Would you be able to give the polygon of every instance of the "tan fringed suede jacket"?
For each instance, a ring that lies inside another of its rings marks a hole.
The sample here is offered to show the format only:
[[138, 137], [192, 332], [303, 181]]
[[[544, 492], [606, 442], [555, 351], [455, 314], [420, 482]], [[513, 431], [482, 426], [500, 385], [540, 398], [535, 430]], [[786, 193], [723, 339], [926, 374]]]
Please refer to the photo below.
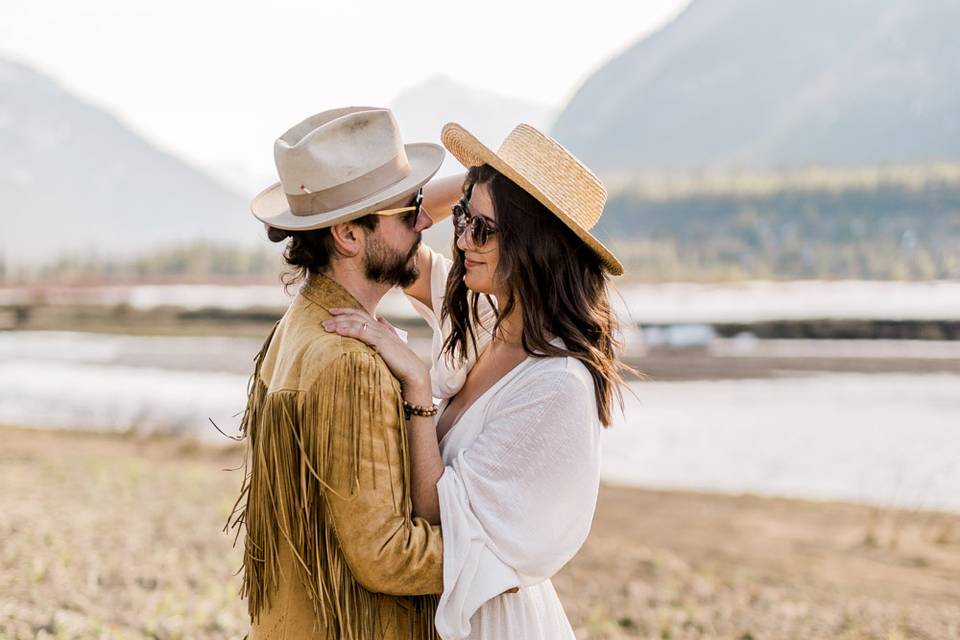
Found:
[[227, 527], [245, 527], [242, 597], [246, 596], [252, 623], [249, 640], [354, 640], [433, 639], [436, 597], [442, 590], [442, 542], [439, 528], [411, 515], [409, 452], [399, 384], [374, 350], [361, 342], [324, 331], [321, 324], [331, 307], [360, 307], [356, 300], [331, 278], [312, 276], [302, 288], [258, 355], [241, 429], [247, 440], [244, 483]]

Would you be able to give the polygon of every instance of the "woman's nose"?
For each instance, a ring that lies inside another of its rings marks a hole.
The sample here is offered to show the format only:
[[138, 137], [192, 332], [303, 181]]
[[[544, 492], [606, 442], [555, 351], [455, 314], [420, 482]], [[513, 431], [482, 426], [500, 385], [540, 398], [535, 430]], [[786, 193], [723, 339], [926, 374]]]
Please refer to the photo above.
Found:
[[462, 251], [467, 251], [469, 242], [468, 244], [467, 237], [470, 231], [466, 230], [456, 238], [456, 246]]

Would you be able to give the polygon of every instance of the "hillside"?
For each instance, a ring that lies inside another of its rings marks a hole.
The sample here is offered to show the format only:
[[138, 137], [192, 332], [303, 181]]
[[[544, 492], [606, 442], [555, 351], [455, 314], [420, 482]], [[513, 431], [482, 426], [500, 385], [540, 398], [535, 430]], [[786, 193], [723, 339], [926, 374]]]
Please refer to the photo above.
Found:
[[960, 24], [960, 3], [953, 0], [872, 0], [868, 2], [733, 0], [696, 0], [672, 23], [633, 46], [590, 76], [559, 116], [551, 132], [591, 167], [599, 170], [624, 169], [761, 168], [816, 165], [843, 166], [920, 163], [960, 159], [960, 38], [956, 38], [956, 25]]
[[113, 116], [67, 93], [51, 79], [19, 63], [0, 60], [0, 213], [5, 231], [0, 236], [0, 257], [9, 264], [45, 262], [61, 254], [129, 255], [161, 244], [180, 244], [201, 239], [255, 246], [263, 234], [250, 217], [246, 200], [201, 172], [152, 145]]

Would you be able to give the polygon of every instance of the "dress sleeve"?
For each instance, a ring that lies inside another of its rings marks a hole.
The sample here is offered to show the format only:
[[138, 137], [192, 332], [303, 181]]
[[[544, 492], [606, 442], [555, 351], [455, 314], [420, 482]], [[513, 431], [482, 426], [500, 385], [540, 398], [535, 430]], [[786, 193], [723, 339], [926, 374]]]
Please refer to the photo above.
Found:
[[[441, 322], [441, 312], [443, 305], [448, 277], [452, 266], [452, 260], [430, 249], [431, 269], [431, 309], [412, 297], [408, 298], [417, 312], [428, 324], [433, 332], [431, 352], [431, 377], [434, 398], [448, 399], [456, 394], [464, 384], [467, 374], [476, 361], [477, 353], [472, 348], [468, 349], [468, 358], [462, 363], [452, 363], [440, 354], [444, 343], [451, 331], [450, 321]], [[478, 351], [482, 351], [489, 341], [496, 316], [495, 309], [483, 295], [478, 303], [480, 324], [476, 331]]]
[[512, 388], [510, 396], [494, 400], [480, 435], [446, 467], [438, 483], [441, 519], [444, 541], [443, 591], [436, 615], [437, 630], [445, 640], [468, 637], [471, 617], [485, 602], [514, 587], [532, 586], [549, 578], [574, 556], [588, 535], [597, 500], [600, 461], [599, 428], [592, 382], [587, 373], [565, 370], [529, 373], [522, 387]]

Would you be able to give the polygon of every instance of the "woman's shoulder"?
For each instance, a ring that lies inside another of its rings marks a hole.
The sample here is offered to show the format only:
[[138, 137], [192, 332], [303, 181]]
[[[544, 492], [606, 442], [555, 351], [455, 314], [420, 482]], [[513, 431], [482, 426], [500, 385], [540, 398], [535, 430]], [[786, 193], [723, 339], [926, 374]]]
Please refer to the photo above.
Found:
[[[574, 356], [549, 356], [535, 357], [536, 364], [544, 371], [556, 372], [561, 375], [565, 373], [586, 381], [590, 381], [592, 386], [592, 378], [589, 371], [582, 361]], [[554, 347], [561, 349], [567, 350], [567, 344], [561, 337], [553, 337], [549, 342]]]
[[534, 358], [494, 399], [494, 416], [507, 421], [536, 424], [540, 433], [563, 433], [565, 438], [592, 438], [599, 425], [596, 396], [592, 377], [586, 367], [574, 357], [558, 356]]
[[594, 385], [592, 376], [586, 366], [577, 358], [570, 356], [548, 356], [544, 357], [534, 357], [529, 367], [518, 375], [518, 386], [525, 388], [536, 388], [541, 392], [545, 392], [549, 388], [553, 388], [556, 395], [562, 395], [588, 393], [592, 395]]

